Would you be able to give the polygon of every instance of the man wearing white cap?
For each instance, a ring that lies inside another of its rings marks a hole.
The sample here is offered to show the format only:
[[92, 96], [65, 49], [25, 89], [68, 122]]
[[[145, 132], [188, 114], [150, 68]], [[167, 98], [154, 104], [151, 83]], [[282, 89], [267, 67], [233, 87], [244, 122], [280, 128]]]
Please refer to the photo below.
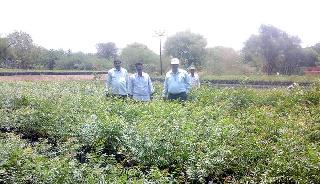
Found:
[[166, 99], [173, 100], [183, 100], [183, 101], [187, 100], [188, 93], [191, 87], [191, 83], [190, 78], [185, 70], [181, 69], [179, 69], [179, 59], [175, 58], [171, 59], [171, 69], [170, 71], [166, 73], [166, 75], [164, 83], [163, 97]]
[[194, 87], [200, 87], [200, 83], [199, 76], [196, 72], [195, 74], [195, 69], [196, 69], [192, 64], [189, 68], [189, 73], [190, 71], [189, 75], [191, 82], [191, 86]]

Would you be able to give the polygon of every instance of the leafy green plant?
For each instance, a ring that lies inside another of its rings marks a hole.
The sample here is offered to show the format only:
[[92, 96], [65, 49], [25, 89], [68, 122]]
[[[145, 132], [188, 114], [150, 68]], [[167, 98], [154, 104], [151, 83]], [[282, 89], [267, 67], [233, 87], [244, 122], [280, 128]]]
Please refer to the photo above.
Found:
[[20, 82], [16, 83], [4, 82], [0, 83], [0, 157], [0, 170], [1, 182], [10, 183], [97, 183], [101, 182], [112, 183], [171, 183], [221, 183], [225, 182], [246, 183], [319, 183], [319, 137], [320, 107], [318, 102], [319, 92], [319, 84], [315, 84], [312, 88], [306, 89], [298, 86], [292, 89], [277, 89], [215, 88], [204, 85], [200, 88], [191, 92], [192, 99], [184, 103], [165, 101], [161, 101], [161, 86], [156, 84], [156, 96], [152, 102], [145, 103], [104, 97], [104, 83], [89, 81], [85, 82], [42, 82], [35, 85], [31, 82]]

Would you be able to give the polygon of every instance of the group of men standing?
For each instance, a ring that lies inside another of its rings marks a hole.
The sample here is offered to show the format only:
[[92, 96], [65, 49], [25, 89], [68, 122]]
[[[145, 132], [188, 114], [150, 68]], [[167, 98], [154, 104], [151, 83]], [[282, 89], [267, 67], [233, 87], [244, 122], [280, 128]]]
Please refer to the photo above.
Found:
[[[114, 62], [114, 67], [108, 71], [106, 83], [106, 94], [107, 96], [111, 95], [116, 97], [125, 98], [128, 96], [138, 101], [150, 101], [154, 92], [154, 88], [150, 77], [147, 73], [143, 72], [143, 63], [139, 62], [135, 64], [136, 72], [130, 76], [129, 75], [126, 69], [121, 67], [121, 60], [116, 59]], [[180, 60], [174, 57], [171, 61], [171, 70], [166, 73], [164, 84], [163, 95], [163, 99], [174, 100], [180, 100], [184, 101], [187, 100], [188, 94], [192, 87], [199, 87], [200, 85], [199, 77], [197, 73], [196, 74], [194, 65], [189, 68], [190, 72], [189, 74], [184, 70], [179, 68]]]

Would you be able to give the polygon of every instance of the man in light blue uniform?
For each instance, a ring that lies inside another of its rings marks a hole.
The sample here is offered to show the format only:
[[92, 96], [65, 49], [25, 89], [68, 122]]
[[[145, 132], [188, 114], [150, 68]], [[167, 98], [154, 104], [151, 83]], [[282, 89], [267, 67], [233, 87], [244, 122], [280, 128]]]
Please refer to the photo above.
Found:
[[185, 70], [181, 69], [179, 69], [179, 59], [175, 58], [174, 58], [172, 59], [171, 60], [171, 69], [170, 71], [166, 73], [166, 75], [164, 83], [163, 98], [171, 100], [180, 100], [184, 101], [187, 100], [188, 94], [191, 88], [191, 83], [190, 78]]
[[128, 93], [128, 86], [129, 78], [127, 70], [121, 67], [121, 60], [117, 59], [115, 59], [114, 62], [114, 68], [113, 68], [108, 71], [106, 83], [106, 96], [109, 96], [110, 93], [112, 96], [124, 98], [127, 97]]
[[195, 71], [196, 69], [192, 64], [189, 68], [190, 73], [188, 74], [190, 78], [191, 82], [192, 89], [193, 88], [198, 88], [200, 87], [200, 83], [199, 76]]
[[130, 76], [129, 85], [129, 94], [134, 100], [141, 101], [150, 101], [151, 99], [151, 97], [154, 91], [153, 85], [149, 75], [146, 73], [142, 72], [143, 68], [143, 64], [139, 62], [135, 64], [136, 70], [137, 72], [134, 74]]

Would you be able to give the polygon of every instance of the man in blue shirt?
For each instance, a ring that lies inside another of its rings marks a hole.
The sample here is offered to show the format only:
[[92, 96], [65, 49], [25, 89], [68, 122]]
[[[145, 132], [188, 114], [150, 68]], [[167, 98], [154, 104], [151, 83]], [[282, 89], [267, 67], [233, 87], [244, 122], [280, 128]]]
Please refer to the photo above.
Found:
[[198, 88], [200, 87], [200, 83], [199, 76], [195, 71], [196, 69], [192, 64], [189, 68], [190, 73], [188, 74], [190, 78], [191, 82], [192, 89], [193, 88]]
[[127, 97], [128, 91], [128, 86], [129, 78], [127, 70], [121, 67], [121, 60], [117, 59], [115, 59], [114, 62], [114, 68], [113, 68], [108, 71], [106, 83], [106, 96], [110, 96], [109, 95], [111, 92], [112, 96], [116, 96], [124, 98]]
[[153, 85], [149, 75], [147, 73], [143, 72], [142, 73], [143, 68], [143, 64], [140, 62], [135, 64], [136, 70], [137, 71], [136, 73], [131, 75], [130, 77], [129, 86], [129, 94], [134, 100], [141, 101], [150, 101], [151, 99], [151, 97], [154, 91]]
[[191, 88], [191, 83], [190, 78], [185, 70], [179, 68], [179, 59], [175, 58], [174, 58], [172, 59], [171, 60], [171, 70], [168, 72], [166, 74], [164, 83], [163, 98], [171, 100], [180, 100], [184, 101], [187, 100], [188, 94]]

